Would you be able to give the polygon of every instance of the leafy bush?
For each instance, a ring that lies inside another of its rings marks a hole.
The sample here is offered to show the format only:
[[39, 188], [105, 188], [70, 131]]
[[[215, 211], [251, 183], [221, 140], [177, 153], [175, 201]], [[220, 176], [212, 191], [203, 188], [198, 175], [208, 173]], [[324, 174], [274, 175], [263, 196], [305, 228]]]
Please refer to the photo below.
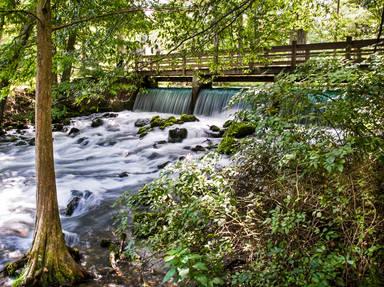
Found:
[[[228, 247], [228, 241], [218, 233], [227, 215], [232, 213], [232, 201], [230, 186], [222, 173], [216, 172], [215, 164], [217, 160], [217, 156], [209, 155], [200, 162], [187, 159], [165, 169], [159, 179], [147, 185], [135, 195], [126, 194], [121, 200], [123, 204], [128, 206], [133, 213], [133, 232], [137, 238], [146, 240], [154, 250], [164, 250], [167, 254], [165, 260], [171, 269], [166, 278], [167, 280], [174, 276], [177, 282], [197, 282], [202, 286], [212, 286], [220, 284], [223, 267], [222, 258], [231, 251]], [[124, 211], [119, 218], [121, 232], [127, 228], [127, 215]]]
[[[218, 168], [218, 158], [210, 156], [200, 161], [185, 160], [166, 170], [160, 178], [146, 186], [136, 195], [123, 197], [122, 202], [133, 210], [133, 230], [135, 235], [143, 240], [155, 250], [165, 252], [169, 270], [165, 279], [173, 277], [175, 281], [202, 286], [212, 286], [222, 284], [237, 286], [382, 286], [384, 282], [384, 151], [383, 127], [384, 119], [384, 58], [376, 57], [369, 61], [367, 69], [363, 70], [354, 64], [341, 62], [332, 59], [320, 62], [308, 62], [292, 74], [281, 76], [276, 83], [241, 95], [240, 100], [250, 105], [252, 109], [240, 112], [238, 117], [248, 119], [255, 128], [255, 136], [242, 145], [234, 163], [226, 168]], [[123, 214], [120, 222], [127, 223], [128, 214]], [[121, 228], [126, 229], [127, 225], [122, 223]]]

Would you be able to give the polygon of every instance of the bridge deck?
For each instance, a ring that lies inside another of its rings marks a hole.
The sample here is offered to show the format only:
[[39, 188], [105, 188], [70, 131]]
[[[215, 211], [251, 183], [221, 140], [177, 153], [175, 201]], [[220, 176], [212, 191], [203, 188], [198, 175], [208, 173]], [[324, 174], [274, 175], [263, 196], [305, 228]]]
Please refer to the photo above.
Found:
[[[299, 64], [303, 63], [310, 59], [318, 58], [333, 57], [344, 58], [353, 60], [360, 63], [374, 53], [377, 39], [361, 40], [353, 40], [349, 36], [345, 42], [336, 42], [312, 44], [298, 44], [294, 41], [291, 45], [273, 47], [260, 53], [252, 53], [249, 51], [242, 54], [236, 54], [232, 52], [222, 51], [216, 54], [212, 53], [207, 53], [196, 55], [187, 55], [180, 53], [176, 53], [164, 55], [143, 56], [140, 62], [135, 62], [135, 69], [144, 76], [154, 77], [156, 81], [183, 82], [190, 82], [196, 73], [202, 74], [208, 76], [216, 75], [213, 81], [222, 82], [248, 82], [273, 81], [275, 75], [283, 71], [291, 71]], [[382, 42], [376, 47], [376, 51], [380, 52], [384, 51]], [[215, 71], [213, 67], [220, 67], [220, 70]]]

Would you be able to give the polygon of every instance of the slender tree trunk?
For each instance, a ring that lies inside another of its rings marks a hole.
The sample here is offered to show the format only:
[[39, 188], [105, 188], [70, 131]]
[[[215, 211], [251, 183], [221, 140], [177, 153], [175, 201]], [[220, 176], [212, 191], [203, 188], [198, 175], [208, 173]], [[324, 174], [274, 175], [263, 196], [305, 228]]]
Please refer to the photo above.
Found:
[[[66, 48], [66, 53], [71, 55], [74, 52], [75, 48], [77, 34], [76, 31], [71, 31], [68, 37]], [[65, 62], [61, 78], [61, 82], [65, 82], [70, 81], [71, 74], [72, 70], [72, 60]]]
[[73, 284], [84, 279], [86, 275], [85, 271], [77, 264], [71, 256], [67, 248], [62, 231], [57, 200], [53, 152], [53, 146], [51, 126], [51, 96], [52, 84], [51, 80], [52, 72], [52, 36], [51, 23], [50, 0], [37, 0], [37, 15], [39, 18], [37, 30], [37, 65], [35, 123], [36, 133], [36, 173], [37, 189], [36, 194], [37, 206], [36, 213], [35, 232], [32, 247], [28, 256], [28, 261], [23, 276], [23, 286], [57, 286], [67, 284]]
[[381, 20], [378, 34], [377, 38], [377, 42], [375, 48], [374, 47], [374, 52], [376, 52], [378, 44], [379, 44], [382, 33], [384, 22], [384, 8], [383, 6], [382, 11]]
[[[33, 26], [33, 19], [31, 19], [31, 22], [25, 24], [20, 32], [20, 36], [16, 42], [16, 44], [13, 50], [13, 54], [9, 60], [9, 64], [4, 68], [7, 69], [12, 70], [12, 72], [16, 72], [19, 62], [20, 58], [29, 39]], [[6, 107], [8, 96], [4, 96], [0, 101], [0, 129], [2, 128], [3, 124]], [[0, 90], [5, 88], [10, 85], [10, 79], [5, 78], [0, 81]], [[0, 34], [2, 30], [2, 26], [0, 26]], [[1, 39], [1, 33], [0, 35], [0, 41]]]
[[[0, 133], [3, 126], [4, 117], [6, 106], [8, 96], [6, 96], [1, 99], [0, 100]], [[9, 82], [5, 80], [2, 80], [0, 84], [0, 89], [2, 89], [8, 86], [9, 84]]]

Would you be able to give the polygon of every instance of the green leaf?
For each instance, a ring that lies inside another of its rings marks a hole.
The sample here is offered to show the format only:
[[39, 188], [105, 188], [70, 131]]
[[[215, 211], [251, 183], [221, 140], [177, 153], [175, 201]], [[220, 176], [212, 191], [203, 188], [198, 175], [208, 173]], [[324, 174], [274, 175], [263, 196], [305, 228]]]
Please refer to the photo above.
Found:
[[207, 265], [206, 267], [205, 263], [201, 262], [197, 262], [197, 263], [193, 265], [193, 268], [199, 270], [208, 270]]
[[162, 283], [168, 282], [176, 273], [176, 270], [177, 269], [173, 268], [169, 270], [163, 279]]

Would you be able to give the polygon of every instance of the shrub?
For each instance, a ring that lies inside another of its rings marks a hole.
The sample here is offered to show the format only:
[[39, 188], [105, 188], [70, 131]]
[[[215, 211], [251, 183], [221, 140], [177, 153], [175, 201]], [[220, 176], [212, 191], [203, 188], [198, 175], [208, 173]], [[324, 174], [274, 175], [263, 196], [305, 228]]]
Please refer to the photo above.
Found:
[[[246, 118], [255, 128], [255, 137], [250, 138], [241, 146], [234, 162], [224, 169], [220, 168], [218, 158], [210, 156], [200, 161], [186, 160], [168, 168], [161, 177], [143, 188], [138, 194], [129, 197], [125, 202], [133, 211], [134, 232], [155, 250], [168, 253], [167, 261], [169, 269], [166, 279], [173, 277], [175, 281], [206, 286], [222, 284], [237, 286], [382, 286], [384, 282], [384, 189], [384, 141], [383, 136], [384, 110], [384, 59], [376, 56], [369, 63], [368, 69], [362, 71], [354, 64], [328, 60], [320, 62], [308, 62], [292, 74], [281, 76], [276, 83], [241, 95], [241, 100], [249, 104], [253, 109], [240, 112], [237, 118]], [[197, 261], [210, 268], [194, 268]], [[204, 276], [204, 282], [195, 276]]]

